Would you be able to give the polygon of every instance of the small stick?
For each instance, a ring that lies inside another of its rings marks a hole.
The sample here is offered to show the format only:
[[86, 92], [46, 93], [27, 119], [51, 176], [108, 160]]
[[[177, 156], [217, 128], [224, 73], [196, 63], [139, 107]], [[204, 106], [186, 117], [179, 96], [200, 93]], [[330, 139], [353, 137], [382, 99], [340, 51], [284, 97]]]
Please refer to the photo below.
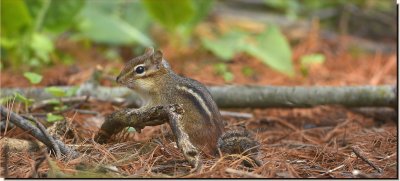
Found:
[[50, 146], [49, 149], [53, 148], [55, 154], [57, 158], [60, 158], [61, 156], [60, 148], [58, 146], [56, 142], [52, 136], [47, 132], [45, 127], [44, 127], [42, 123], [41, 123], [33, 117], [24, 115], [23, 118], [30, 120], [36, 123], [36, 125], [43, 134], [51, 144], [51, 148]]
[[[0, 108], [1, 116], [5, 116], [6, 117], [9, 113], [9, 120], [14, 124], [25, 131], [28, 131], [30, 135], [31, 135], [46, 145], [46, 146], [51, 147], [52, 144], [49, 141], [39, 128], [36, 127], [32, 125], [29, 121], [17, 114], [9, 110], [3, 106], [0, 106]], [[80, 154], [74, 150], [70, 148], [64, 143], [57, 139], [55, 139], [55, 141], [59, 147], [62, 154], [67, 155], [69, 159], [70, 158], [77, 158]]]
[[231, 168], [227, 168], [224, 170], [228, 173], [234, 174], [246, 177], [255, 178], [265, 178], [261, 175], [252, 173], [243, 171], [237, 170]]
[[95, 115], [99, 115], [100, 113], [96, 111], [87, 110], [81, 109], [75, 109], [74, 111], [79, 113], [82, 114], [88, 114]]
[[240, 118], [249, 119], [253, 118], [253, 114], [247, 113], [236, 112], [226, 111], [220, 111], [221, 115], [223, 116], [227, 116]]
[[53, 149], [55, 152], [56, 158], [60, 158], [61, 157], [61, 153], [59, 148], [53, 137], [50, 135], [49, 134], [46, 130], [46, 129], [40, 122], [35, 119], [32, 120], [35, 121], [35, 122], [37, 126], [41, 131], [43, 134], [48, 140], [51, 144]]
[[351, 147], [351, 148], [354, 153], [365, 162], [369, 165], [375, 169], [380, 173], [382, 173], [382, 169], [377, 166], [374, 164], [368, 159], [363, 155], [359, 152], [361, 151], [358, 147], [354, 146]]

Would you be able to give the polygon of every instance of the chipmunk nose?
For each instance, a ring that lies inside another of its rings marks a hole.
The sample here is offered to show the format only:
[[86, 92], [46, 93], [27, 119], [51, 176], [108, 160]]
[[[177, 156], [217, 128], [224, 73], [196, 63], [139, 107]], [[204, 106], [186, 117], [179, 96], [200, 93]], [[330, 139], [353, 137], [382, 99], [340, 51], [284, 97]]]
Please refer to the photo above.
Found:
[[116, 77], [116, 81], [118, 84], [121, 76], [120, 75]]

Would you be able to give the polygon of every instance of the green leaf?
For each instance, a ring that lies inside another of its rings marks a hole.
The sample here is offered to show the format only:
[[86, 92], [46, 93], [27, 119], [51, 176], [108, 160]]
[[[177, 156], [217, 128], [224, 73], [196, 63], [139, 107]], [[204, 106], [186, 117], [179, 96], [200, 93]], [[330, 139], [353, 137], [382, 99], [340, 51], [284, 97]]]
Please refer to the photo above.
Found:
[[43, 77], [42, 76], [42, 75], [32, 72], [25, 72], [24, 75], [24, 77], [28, 79], [29, 80], [31, 84], [36, 84], [40, 83]]
[[46, 118], [48, 122], [55, 122], [63, 120], [64, 118], [63, 116], [57, 115], [51, 113], [47, 113]]
[[7, 97], [0, 98], [0, 103], [1, 105], [5, 104], [5, 103], [10, 101], [13, 100], [14, 97], [12, 96], [5, 96]]
[[77, 92], [79, 88], [78, 86], [75, 86], [71, 88], [66, 91], [66, 96], [69, 97], [74, 96]]
[[27, 0], [25, 1], [28, 6], [31, 15], [37, 19], [39, 18], [39, 13], [45, 5], [47, 3], [49, 3], [47, 10], [44, 17], [43, 16], [43, 21], [41, 26], [46, 30], [55, 33], [60, 33], [66, 31], [73, 23], [77, 15], [80, 11], [84, 5], [85, 1], [81, 0], [69, 0], [65, 1], [53, 0], [49, 0], [49, 2], [45, 2], [48, 0]]
[[149, 0], [145, 0], [141, 2], [143, 2], [145, 7], [153, 18], [166, 28], [166, 29], [170, 31], [174, 31], [179, 26], [189, 22], [192, 18], [195, 12], [194, 5], [191, 0], [182, 0], [178, 1], [174, 0], [165, 0], [161, 1]]
[[193, 17], [189, 22], [190, 26], [194, 26], [196, 25], [208, 15], [208, 13], [212, 7], [214, 1], [212, 0], [195, 0], [191, 2], [195, 3], [194, 4], [195, 11], [195, 15]]
[[203, 47], [204, 47], [209, 50], [215, 55], [223, 60], [227, 61], [231, 60], [234, 56], [235, 54], [240, 53], [243, 40], [244, 40], [245, 35], [243, 32], [237, 31], [229, 31], [220, 37], [216, 39], [210, 39], [205, 37], [201, 39]]
[[147, 36], [131, 25], [127, 22], [117, 17], [112, 16], [99, 11], [91, 7], [87, 7], [82, 11], [82, 15], [84, 19], [83, 23], [80, 27], [80, 30], [83, 36], [88, 38], [95, 42], [113, 44], [122, 45], [120, 44], [129, 45], [137, 42], [144, 46], [151, 46], [153, 43]]
[[307, 76], [309, 71], [310, 66], [324, 63], [325, 61], [325, 56], [322, 54], [307, 54], [309, 55], [305, 55], [300, 58], [300, 69], [303, 76]]
[[124, 1], [125, 4], [122, 4], [119, 8], [122, 10], [118, 13], [121, 13], [121, 18], [144, 34], [148, 36], [149, 28], [151, 24], [153, 21], [150, 16], [147, 12], [143, 5], [140, 1]]
[[66, 105], [62, 105], [64, 106], [55, 106], [54, 109], [56, 111], [60, 111], [65, 110], [69, 107]]
[[226, 82], [231, 82], [234, 78], [234, 74], [230, 72], [226, 64], [224, 63], [219, 63], [214, 65], [214, 70], [215, 68], [216, 73], [222, 76]]
[[294, 73], [292, 62], [292, 54], [290, 46], [287, 40], [284, 36], [278, 29], [278, 28], [273, 26], [268, 28], [265, 32], [256, 37], [256, 44], [249, 42], [245, 46], [241, 47], [245, 50], [245, 52], [251, 55], [260, 59], [263, 63], [280, 72], [293, 77]]
[[28, 31], [29, 28], [32, 24], [32, 19], [30, 15], [27, 7], [24, 1], [22, 0], [2, 0], [0, 1], [1, 5], [1, 33], [2, 37], [7, 37], [20, 38], [20, 35]]
[[79, 13], [85, 2], [86, 1], [80, 0], [68, 0], [66, 1], [52, 0], [48, 11], [46, 14], [43, 24], [44, 28], [50, 31], [55, 32], [63, 32], [68, 28], [69, 28], [74, 21], [75, 17]]
[[254, 75], [254, 70], [250, 67], [246, 66], [242, 68], [242, 72], [246, 77], [250, 77], [250, 76]]
[[41, 60], [46, 63], [49, 63], [49, 54], [54, 51], [54, 48], [53, 43], [48, 36], [42, 35], [44, 34], [34, 33], [32, 37], [32, 41], [30, 42], [30, 46], [36, 56]]
[[45, 87], [45, 92], [49, 93], [56, 97], [65, 97], [66, 95], [66, 91], [60, 88], [56, 87], [47, 87], [46, 89]]
[[325, 62], [325, 56], [322, 54], [309, 54], [307, 55], [303, 55], [300, 59], [301, 65], [307, 66], [310, 65], [317, 64], [321, 64]]
[[50, 99], [49, 101], [48, 99], [48, 104], [54, 105], [58, 105], [61, 104], [60, 100], [56, 99]]
[[223, 77], [226, 82], [230, 82], [233, 81], [234, 77], [234, 74], [230, 72], [226, 72], [222, 75]]
[[32, 99], [27, 98], [19, 93], [17, 91], [15, 94], [14, 92], [15, 100], [21, 102], [22, 102], [27, 105], [28, 105], [32, 104], [34, 100]]

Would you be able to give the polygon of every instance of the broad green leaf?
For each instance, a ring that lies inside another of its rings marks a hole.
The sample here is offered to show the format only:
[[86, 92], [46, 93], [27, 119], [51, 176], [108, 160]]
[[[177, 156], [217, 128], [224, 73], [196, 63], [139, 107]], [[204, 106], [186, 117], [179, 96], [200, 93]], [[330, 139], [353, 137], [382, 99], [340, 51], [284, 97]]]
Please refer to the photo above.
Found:
[[223, 60], [227, 61], [231, 60], [234, 56], [235, 54], [240, 53], [243, 40], [244, 40], [245, 34], [239, 31], [229, 31], [220, 37], [216, 39], [203, 38], [201, 39], [203, 47], [204, 47]]
[[81, 12], [84, 18], [84, 22], [80, 29], [83, 36], [88, 38], [94, 41], [102, 43], [115, 44], [123, 44], [127, 45], [132, 44], [137, 42], [144, 46], [151, 46], [153, 43], [148, 37], [137, 29], [118, 17], [114, 17], [99, 11], [91, 7], [87, 7]]
[[43, 77], [42, 75], [32, 72], [25, 72], [24, 75], [24, 77], [28, 79], [29, 80], [31, 84], [36, 84], [40, 83]]
[[294, 72], [292, 62], [292, 54], [290, 46], [287, 40], [277, 27], [272, 27], [268, 28], [265, 32], [256, 37], [256, 43], [254, 44], [251, 42], [247, 43], [246, 45], [242, 47], [245, 51], [247, 53], [253, 56], [258, 58], [265, 64], [278, 71], [290, 76], [294, 76]]
[[144, 4], [139, 1], [124, 1], [125, 4], [122, 4], [122, 6], [118, 8], [122, 10], [120, 12], [121, 18], [144, 34], [148, 35], [149, 29], [150, 26], [153, 21], [149, 14], [147, 12], [143, 5]]
[[46, 118], [48, 122], [55, 122], [63, 120], [64, 118], [63, 116], [57, 115], [51, 113], [47, 113]]
[[194, 14], [192, 18], [186, 23], [182, 26], [181, 27], [182, 32], [184, 36], [188, 37], [193, 34], [192, 33], [193, 30], [199, 22], [200, 23], [208, 14], [208, 13], [212, 7], [212, 5], [214, 1], [212, 0], [199, 0], [201, 1], [196, 0], [192, 0], [192, 2], [194, 5]]
[[46, 14], [43, 24], [44, 28], [53, 32], [63, 32], [68, 28], [69, 28], [74, 21], [75, 17], [79, 13], [85, 2], [86, 1], [80, 0], [68, 0], [66, 1], [52, 0], [48, 11]]
[[25, 3], [23, 0], [2, 0], [0, 1], [1, 9], [1, 35], [2, 37], [6, 37], [19, 38], [21, 34], [27, 31], [32, 24], [32, 19]]
[[208, 13], [212, 7], [214, 1], [212, 0], [192, 0], [193, 4], [194, 2], [195, 13], [193, 17], [189, 22], [190, 26], [194, 26], [196, 25], [208, 15]]
[[179, 26], [189, 22], [192, 18], [195, 12], [194, 5], [191, 0], [182, 0], [178, 1], [174, 0], [165, 0], [161, 1], [153, 0], [143, 0], [144, 5], [152, 17], [161, 24], [169, 31], [173, 31]]
[[60, 88], [56, 87], [47, 87], [46, 89], [45, 87], [45, 92], [49, 93], [56, 97], [65, 97], [66, 95], [66, 91]]

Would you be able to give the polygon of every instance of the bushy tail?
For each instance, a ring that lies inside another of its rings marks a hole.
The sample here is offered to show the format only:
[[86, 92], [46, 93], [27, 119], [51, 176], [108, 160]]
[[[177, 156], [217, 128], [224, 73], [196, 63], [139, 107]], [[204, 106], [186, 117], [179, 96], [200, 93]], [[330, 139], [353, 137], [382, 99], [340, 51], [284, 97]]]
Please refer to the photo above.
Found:
[[260, 160], [258, 160], [258, 155], [259, 151], [260, 143], [253, 139], [247, 131], [243, 130], [231, 130], [222, 134], [220, 138], [218, 140], [217, 145], [221, 152], [229, 154], [239, 154], [250, 155], [250, 159], [251, 157], [256, 163], [259, 167], [262, 164]]

